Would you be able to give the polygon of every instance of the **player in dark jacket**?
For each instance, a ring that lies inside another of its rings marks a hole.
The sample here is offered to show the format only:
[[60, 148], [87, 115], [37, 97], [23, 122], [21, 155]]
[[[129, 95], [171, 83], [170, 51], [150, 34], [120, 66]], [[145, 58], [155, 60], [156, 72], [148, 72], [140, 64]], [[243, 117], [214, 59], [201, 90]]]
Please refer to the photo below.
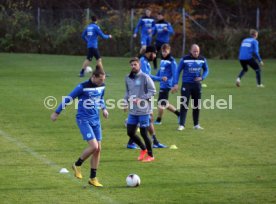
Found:
[[158, 53], [160, 53], [161, 47], [164, 44], [169, 44], [170, 38], [174, 33], [173, 27], [172, 27], [170, 23], [164, 20], [164, 14], [163, 12], [159, 12], [157, 16], [157, 20], [155, 24], [155, 28], [153, 34], [154, 35], [156, 35], [155, 45], [157, 52], [157, 56], [153, 61], [154, 69], [157, 69], [157, 61]]
[[181, 59], [177, 70], [175, 85], [173, 89], [173, 92], [177, 91], [178, 87], [178, 82], [180, 74], [183, 70], [182, 80], [181, 95], [181, 103], [180, 112], [179, 125], [178, 130], [181, 131], [185, 129], [185, 125], [187, 112], [189, 107], [189, 102], [190, 96], [193, 100], [193, 113], [194, 129], [203, 129], [199, 124], [200, 101], [201, 99], [201, 81], [207, 77], [208, 73], [208, 67], [206, 59], [202, 56], [200, 56], [200, 49], [197, 44], [193, 44], [190, 50], [190, 54], [185, 56]]

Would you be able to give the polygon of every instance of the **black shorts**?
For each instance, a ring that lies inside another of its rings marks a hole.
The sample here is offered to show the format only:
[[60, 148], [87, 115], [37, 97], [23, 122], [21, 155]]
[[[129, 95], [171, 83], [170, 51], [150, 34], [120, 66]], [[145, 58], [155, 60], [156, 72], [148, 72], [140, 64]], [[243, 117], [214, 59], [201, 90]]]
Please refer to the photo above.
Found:
[[97, 61], [100, 57], [101, 59], [100, 54], [97, 48], [90, 47], [92, 48], [88, 48], [87, 59], [87, 60], [92, 61], [92, 58], [95, 57]]
[[163, 44], [166, 44], [163, 42], [157, 41], [156, 40], [155, 45], [157, 52], [161, 52], [161, 48]]
[[160, 89], [159, 91], [158, 104], [158, 105], [165, 106], [167, 105], [169, 97], [169, 93], [170, 89], [168, 88], [164, 89]]
[[255, 69], [255, 71], [260, 69], [259, 65], [254, 58], [252, 58], [248, 60], [240, 60], [240, 63], [244, 71], [248, 71], [248, 64], [254, 71]]

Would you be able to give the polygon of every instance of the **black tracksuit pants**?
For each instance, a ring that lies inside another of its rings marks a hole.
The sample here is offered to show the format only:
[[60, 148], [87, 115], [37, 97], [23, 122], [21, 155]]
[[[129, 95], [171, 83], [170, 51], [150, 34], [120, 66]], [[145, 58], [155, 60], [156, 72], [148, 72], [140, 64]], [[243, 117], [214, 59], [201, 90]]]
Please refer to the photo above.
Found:
[[185, 126], [186, 119], [188, 108], [189, 110], [189, 104], [190, 98], [194, 100], [191, 101], [193, 102], [191, 107], [193, 110], [193, 118], [194, 126], [199, 124], [199, 114], [201, 102], [200, 103], [201, 95], [201, 83], [183, 83], [181, 89], [181, 96], [182, 96], [180, 101], [181, 103], [180, 108], [180, 112], [179, 125]]

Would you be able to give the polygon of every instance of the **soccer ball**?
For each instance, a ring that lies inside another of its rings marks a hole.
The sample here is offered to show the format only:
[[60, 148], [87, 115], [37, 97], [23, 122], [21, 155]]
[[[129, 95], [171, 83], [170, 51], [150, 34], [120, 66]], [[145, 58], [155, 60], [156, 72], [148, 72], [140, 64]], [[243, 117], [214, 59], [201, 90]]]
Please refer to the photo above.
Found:
[[85, 73], [92, 73], [93, 69], [91, 68], [93, 67], [87, 66], [85, 70]]
[[132, 187], [138, 187], [141, 183], [140, 177], [138, 175], [134, 174], [129, 174], [126, 179], [127, 186]]

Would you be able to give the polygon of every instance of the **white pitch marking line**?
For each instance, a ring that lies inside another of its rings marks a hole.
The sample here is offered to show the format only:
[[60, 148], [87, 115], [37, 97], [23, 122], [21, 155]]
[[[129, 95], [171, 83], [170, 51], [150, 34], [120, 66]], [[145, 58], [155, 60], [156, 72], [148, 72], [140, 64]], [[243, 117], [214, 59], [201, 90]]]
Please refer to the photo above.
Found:
[[[59, 168], [60, 169], [62, 168], [56, 164], [56, 163], [45, 158], [33, 150], [29, 147], [18, 140], [14, 137], [8, 134], [0, 129], [0, 135], [7, 140], [13, 143], [18, 147], [31, 155], [38, 160], [47, 165], [48, 165], [54, 169], [55, 169], [57, 173]], [[92, 192], [96, 194], [97, 194], [98, 197], [103, 200], [108, 202], [109, 203], [118, 203], [114, 201], [109, 197], [101, 195], [99, 192], [95, 191]], [[68, 177], [73, 181], [79, 183], [79, 182], [75, 177], [70, 174], [67, 174]]]

